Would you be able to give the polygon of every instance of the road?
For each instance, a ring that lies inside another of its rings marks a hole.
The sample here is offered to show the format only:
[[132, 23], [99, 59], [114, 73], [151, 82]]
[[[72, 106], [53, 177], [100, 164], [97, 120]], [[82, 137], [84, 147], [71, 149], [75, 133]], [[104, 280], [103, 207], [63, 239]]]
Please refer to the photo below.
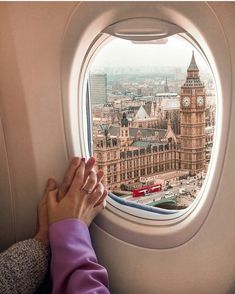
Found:
[[[132, 197], [128, 198], [129, 201], [133, 201], [142, 204], [148, 204], [154, 201], [158, 201], [159, 200], [163, 197], [171, 197], [175, 195], [179, 199], [183, 201], [183, 199], [187, 198], [187, 202], [188, 204], [188, 198], [190, 199], [191, 198], [191, 203], [193, 200], [197, 195], [200, 190], [201, 179], [200, 181], [196, 179], [191, 178], [188, 182], [188, 180], [183, 180], [178, 183], [177, 183], [171, 188], [166, 191], [162, 191], [154, 193], [141, 197]], [[185, 196], [187, 195], [181, 195], [179, 192], [180, 189], [184, 189], [185, 191], [189, 192], [187, 197]], [[190, 194], [194, 196], [190, 197]]]

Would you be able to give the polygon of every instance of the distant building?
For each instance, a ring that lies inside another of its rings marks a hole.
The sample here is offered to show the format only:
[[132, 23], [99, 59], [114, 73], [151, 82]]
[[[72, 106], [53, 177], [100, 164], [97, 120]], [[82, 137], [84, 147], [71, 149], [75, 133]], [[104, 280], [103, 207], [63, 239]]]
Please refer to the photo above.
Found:
[[174, 92], [176, 93], [171, 92], [173, 93], [167, 92], [169, 93], [163, 92], [161, 93], [156, 93], [155, 96], [157, 102], [160, 103], [165, 99], [167, 98], [168, 99], [176, 99], [178, 97], [178, 93]]
[[169, 93], [170, 92], [167, 81], [167, 77], [165, 83], [164, 87], [164, 91], [165, 93]]
[[180, 101], [178, 97], [176, 98], [166, 98], [161, 101], [160, 107], [162, 116], [162, 120], [159, 126], [162, 128], [166, 128], [169, 119], [170, 119], [172, 127], [173, 130], [176, 135], [179, 135], [180, 133]]
[[90, 93], [91, 101], [92, 105], [102, 105], [107, 103], [107, 74], [91, 74], [89, 79], [90, 89]]

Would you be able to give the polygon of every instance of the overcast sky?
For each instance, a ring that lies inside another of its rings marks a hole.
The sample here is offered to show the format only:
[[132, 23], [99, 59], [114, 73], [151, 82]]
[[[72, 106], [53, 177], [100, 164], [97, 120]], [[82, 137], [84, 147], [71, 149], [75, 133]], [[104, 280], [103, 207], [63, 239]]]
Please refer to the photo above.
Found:
[[130, 41], [124, 40], [117, 38], [104, 46], [97, 54], [93, 62], [92, 67], [92, 71], [95, 70], [96, 71], [103, 67], [121, 67], [158, 66], [188, 67], [191, 60], [192, 50], [194, 50], [196, 61], [200, 70], [204, 71], [208, 68], [202, 57], [200, 55], [190, 43], [181, 38], [172, 37], [168, 38], [168, 42], [165, 44], [134, 44]]

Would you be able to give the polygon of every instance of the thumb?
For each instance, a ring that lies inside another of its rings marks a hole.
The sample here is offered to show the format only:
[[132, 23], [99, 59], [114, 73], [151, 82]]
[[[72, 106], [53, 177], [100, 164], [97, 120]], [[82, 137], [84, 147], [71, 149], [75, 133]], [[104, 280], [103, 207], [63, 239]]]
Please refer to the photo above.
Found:
[[47, 198], [47, 204], [49, 208], [54, 208], [57, 204], [57, 197], [58, 189], [56, 189], [48, 191]]

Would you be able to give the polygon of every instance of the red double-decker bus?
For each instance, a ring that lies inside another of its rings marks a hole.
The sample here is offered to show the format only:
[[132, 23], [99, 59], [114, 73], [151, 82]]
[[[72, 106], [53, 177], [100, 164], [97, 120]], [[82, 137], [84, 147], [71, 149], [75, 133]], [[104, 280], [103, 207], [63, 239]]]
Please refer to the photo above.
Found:
[[142, 187], [132, 190], [132, 193], [133, 197], [138, 197], [148, 195], [155, 192], [158, 192], [162, 190], [162, 185], [160, 184], [151, 184], [153, 185], [143, 186]]

